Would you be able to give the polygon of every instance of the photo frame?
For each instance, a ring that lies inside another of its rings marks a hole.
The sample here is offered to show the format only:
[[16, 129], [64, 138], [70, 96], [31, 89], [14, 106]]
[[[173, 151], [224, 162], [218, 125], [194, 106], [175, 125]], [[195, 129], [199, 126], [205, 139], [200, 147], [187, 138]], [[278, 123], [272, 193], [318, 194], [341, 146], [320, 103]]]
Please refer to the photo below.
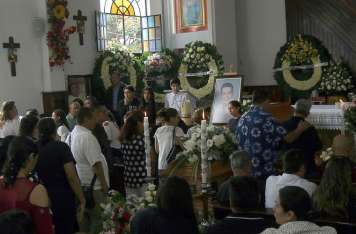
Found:
[[176, 32], [179, 33], [194, 32], [208, 30], [207, 21], [207, 0], [175, 0], [175, 10]]
[[69, 105], [74, 99], [78, 98], [84, 101], [86, 97], [91, 95], [91, 79], [92, 75], [69, 75], [67, 78], [67, 83], [68, 101]]
[[228, 109], [228, 105], [231, 100], [235, 100], [240, 101], [241, 97], [242, 81], [242, 77], [238, 76], [239, 77], [224, 78], [216, 79], [214, 89], [214, 99], [212, 107], [211, 118], [211, 123], [216, 124], [226, 124], [232, 117]]

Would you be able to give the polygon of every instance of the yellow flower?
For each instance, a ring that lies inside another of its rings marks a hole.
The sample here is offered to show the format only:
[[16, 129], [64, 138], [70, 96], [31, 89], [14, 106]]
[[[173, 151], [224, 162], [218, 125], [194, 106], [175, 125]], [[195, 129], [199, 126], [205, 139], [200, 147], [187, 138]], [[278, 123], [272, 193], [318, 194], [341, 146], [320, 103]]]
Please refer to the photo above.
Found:
[[57, 19], [63, 19], [65, 16], [66, 9], [65, 8], [63, 5], [57, 5], [54, 9], [53, 11], [54, 15]]

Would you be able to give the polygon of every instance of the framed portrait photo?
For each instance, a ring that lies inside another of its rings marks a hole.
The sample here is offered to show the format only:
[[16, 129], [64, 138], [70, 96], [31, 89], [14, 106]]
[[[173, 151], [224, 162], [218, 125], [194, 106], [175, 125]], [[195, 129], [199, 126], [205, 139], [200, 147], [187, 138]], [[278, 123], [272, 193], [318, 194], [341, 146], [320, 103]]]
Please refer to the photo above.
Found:
[[91, 92], [91, 87], [90, 83], [91, 79], [91, 75], [69, 75], [67, 78], [68, 101], [68, 105], [69, 104], [74, 100], [77, 98], [81, 99], [83, 102], [87, 96], [90, 96]]
[[230, 101], [235, 100], [240, 101], [242, 84], [242, 77], [235, 77], [233, 78], [226, 78], [216, 79], [215, 85], [214, 98], [211, 115], [211, 122], [214, 124], [226, 124], [233, 117], [229, 112], [228, 105]]
[[202, 31], [207, 30], [208, 26], [207, 25], [207, 0], [175, 0], [175, 12], [176, 28], [176, 32], [179, 33], [191, 32]]

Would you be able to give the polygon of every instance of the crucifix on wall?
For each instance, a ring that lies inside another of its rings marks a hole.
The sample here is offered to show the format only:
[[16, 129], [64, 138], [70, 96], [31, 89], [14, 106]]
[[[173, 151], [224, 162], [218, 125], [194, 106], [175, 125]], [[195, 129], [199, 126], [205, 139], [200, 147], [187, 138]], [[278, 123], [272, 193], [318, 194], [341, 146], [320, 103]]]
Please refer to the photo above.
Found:
[[8, 49], [8, 60], [10, 64], [11, 68], [11, 74], [12, 76], [16, 76], [16, 64], [17, 60], [16, 49], [20, 48], [20, 44], [14, 42], [14, 38], [10, 36], [9, 38], [9, 42], [7, 43], [3, 43], [3, 48], [4, 48]]
[[78, 10], [77, 15], [74, 15], [73, 18], [77, 23], [77, 31], [79, 35], [79, 41], [80, 45], [83, 45], [84, 43], [83, 34], [84, 36], [85, 30], [85, 22], [87, 19], [87, 17], [82, 15], [82, 11], [80, 10]]

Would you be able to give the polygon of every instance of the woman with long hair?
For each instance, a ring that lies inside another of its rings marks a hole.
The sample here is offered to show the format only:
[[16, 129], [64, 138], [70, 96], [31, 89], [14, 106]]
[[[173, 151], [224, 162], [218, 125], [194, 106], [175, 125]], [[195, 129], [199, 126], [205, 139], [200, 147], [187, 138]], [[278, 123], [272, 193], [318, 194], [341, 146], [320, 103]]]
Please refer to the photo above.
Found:
[[143, 94], [141, 104], [141, 109], [147, 116], [148, 117], [150, 126], [155, 126], [156, 118], [156, 109], [155, 96], [152, 88], [150, 87], [145, 87], [143, 90]]
[[304, 233], [317, 234], [321, 233], [326, 234], [335, 234], [337, 233], [335, 229], [327, 226], [321, 227], [309, 221], [308, 221], [312, 207], [312, 203], [310, 198], [307, 192], [303, 189], [299, 187], [295, 186], [287, 186], [279, 190], [279, 195], [275, 207], [274, 206], [273, 211], [276, 221], [276, 223], [280, 225], [279, 229], [273, 228], [268, 228], [260, 234], [278, 234], [282, 233], [295, 234]]
[[65, 141], [70, 132], [68, 123], [67, 122], [66, 116], [65, 112], [61, 109], [55, 109], [52, 114], [52, 118], [54, 119], [57, 129], [57, 134], [62, 142], [66, 142]]
[[180, 143], [180, 138], [184, 137], [184, 133], [182, 129], [178, 126], [179, 120], [179, 115], [176, 109], [172, 108], [164, 108], [158, 112], [158, 116], [163, 120], [164, 124], [156, 130], [154, 137], [155, 141], [155, 149], [158, 156], [158, 170], [162, 170], [166, 169], [169, 163], [174, 160], [176, 155], [174, 155], [174, 148]]
[[33, 140], [33, 141], [37, 141], [38, 137], [38, 130], [37, 126], [39, 119], [36, 117], [31, 115], [27, 115], [22, 118], [20, 122], [19, 133], [20, 136], [24, 136], [29, 138]]
[[134, 111], [127, 115], [127, 118], [121, 130], [120, 140], [122, 144], [122, 150], [124, 161], [124, 173], [126, 193], [127, 195], [132, 194], [139, 196], [143, 196], [145, 191], [146, 165], [146, 157], [144, 144], [143, 129], [143, 119], [144, 117], [142, 111]]
[[18, 116], [18, 112], [14, 101], [6, 101], [2, 103], [2, 104], [0, 112], [0, 138], [5, 138], [6, 136], [15, 135], [13, 136], [18, 135], [19, 127], [20, 124]]
[[0, 213], [12, 209], [20, 209], [29, 213], [34, 223], [37, 234], [53, 234], [54, 232], [52, 226], [52, 218], [49, 209], [49, 199], [46, 188], [42, 185], [30, 181], [28, 178], [29, 173], [33, 170], [36, 165], [38, 155], [37, 157], [38, 150], [36, 145], [30, 138], [20, 136], [14, 138], [9, 145], [8, 154], [8, 158], [5, 165], [3, 177], [0, 177]]
[[131, 233], [136, 234], [159, 233], [163, 233], [178, 234], [182, 233], [189, 234], [197, 234], [198, 231], [196, 218], [194, 212], [192, 194], [188, 183], [182, 178], [173, 176], [168, 178], [160, 187], [157, 194], [157, 208], [148, 208], [138, 212], [133, 218], [131, 222]]
[[82, 216], [85, 208], [85, 199], [80, 186], [80, 181], [75, 168], [75, 162], [69, 146], [65, 142], [56, 141], [56, 124], [52, 118], [44, 118], [39, 121], [38, 127], [39, 129], [39, 156], [37, 166], [36, 168], [40, 179], [48, 190], [48, 194], [51, 201], [51, 209], [53, 213], [53, 221], [55, 225], [56, 234], [71, 234], [76, 232], [78, 227], [76, 217], [76, 197], [80, 203], [79, 210], [80, 217]]
[[347, 218], [354, 217], [356, 214], [356, 209], [355, 202], [356, 198], [352, 183], [351, 168], [350, 160], [345, 157], [335, 157], [327, 163], [321, 179], [320, 183], [313, 196], [313, 200], [314, 206], [317, 211], [321, 212], [321, 215], [328, 216]]

